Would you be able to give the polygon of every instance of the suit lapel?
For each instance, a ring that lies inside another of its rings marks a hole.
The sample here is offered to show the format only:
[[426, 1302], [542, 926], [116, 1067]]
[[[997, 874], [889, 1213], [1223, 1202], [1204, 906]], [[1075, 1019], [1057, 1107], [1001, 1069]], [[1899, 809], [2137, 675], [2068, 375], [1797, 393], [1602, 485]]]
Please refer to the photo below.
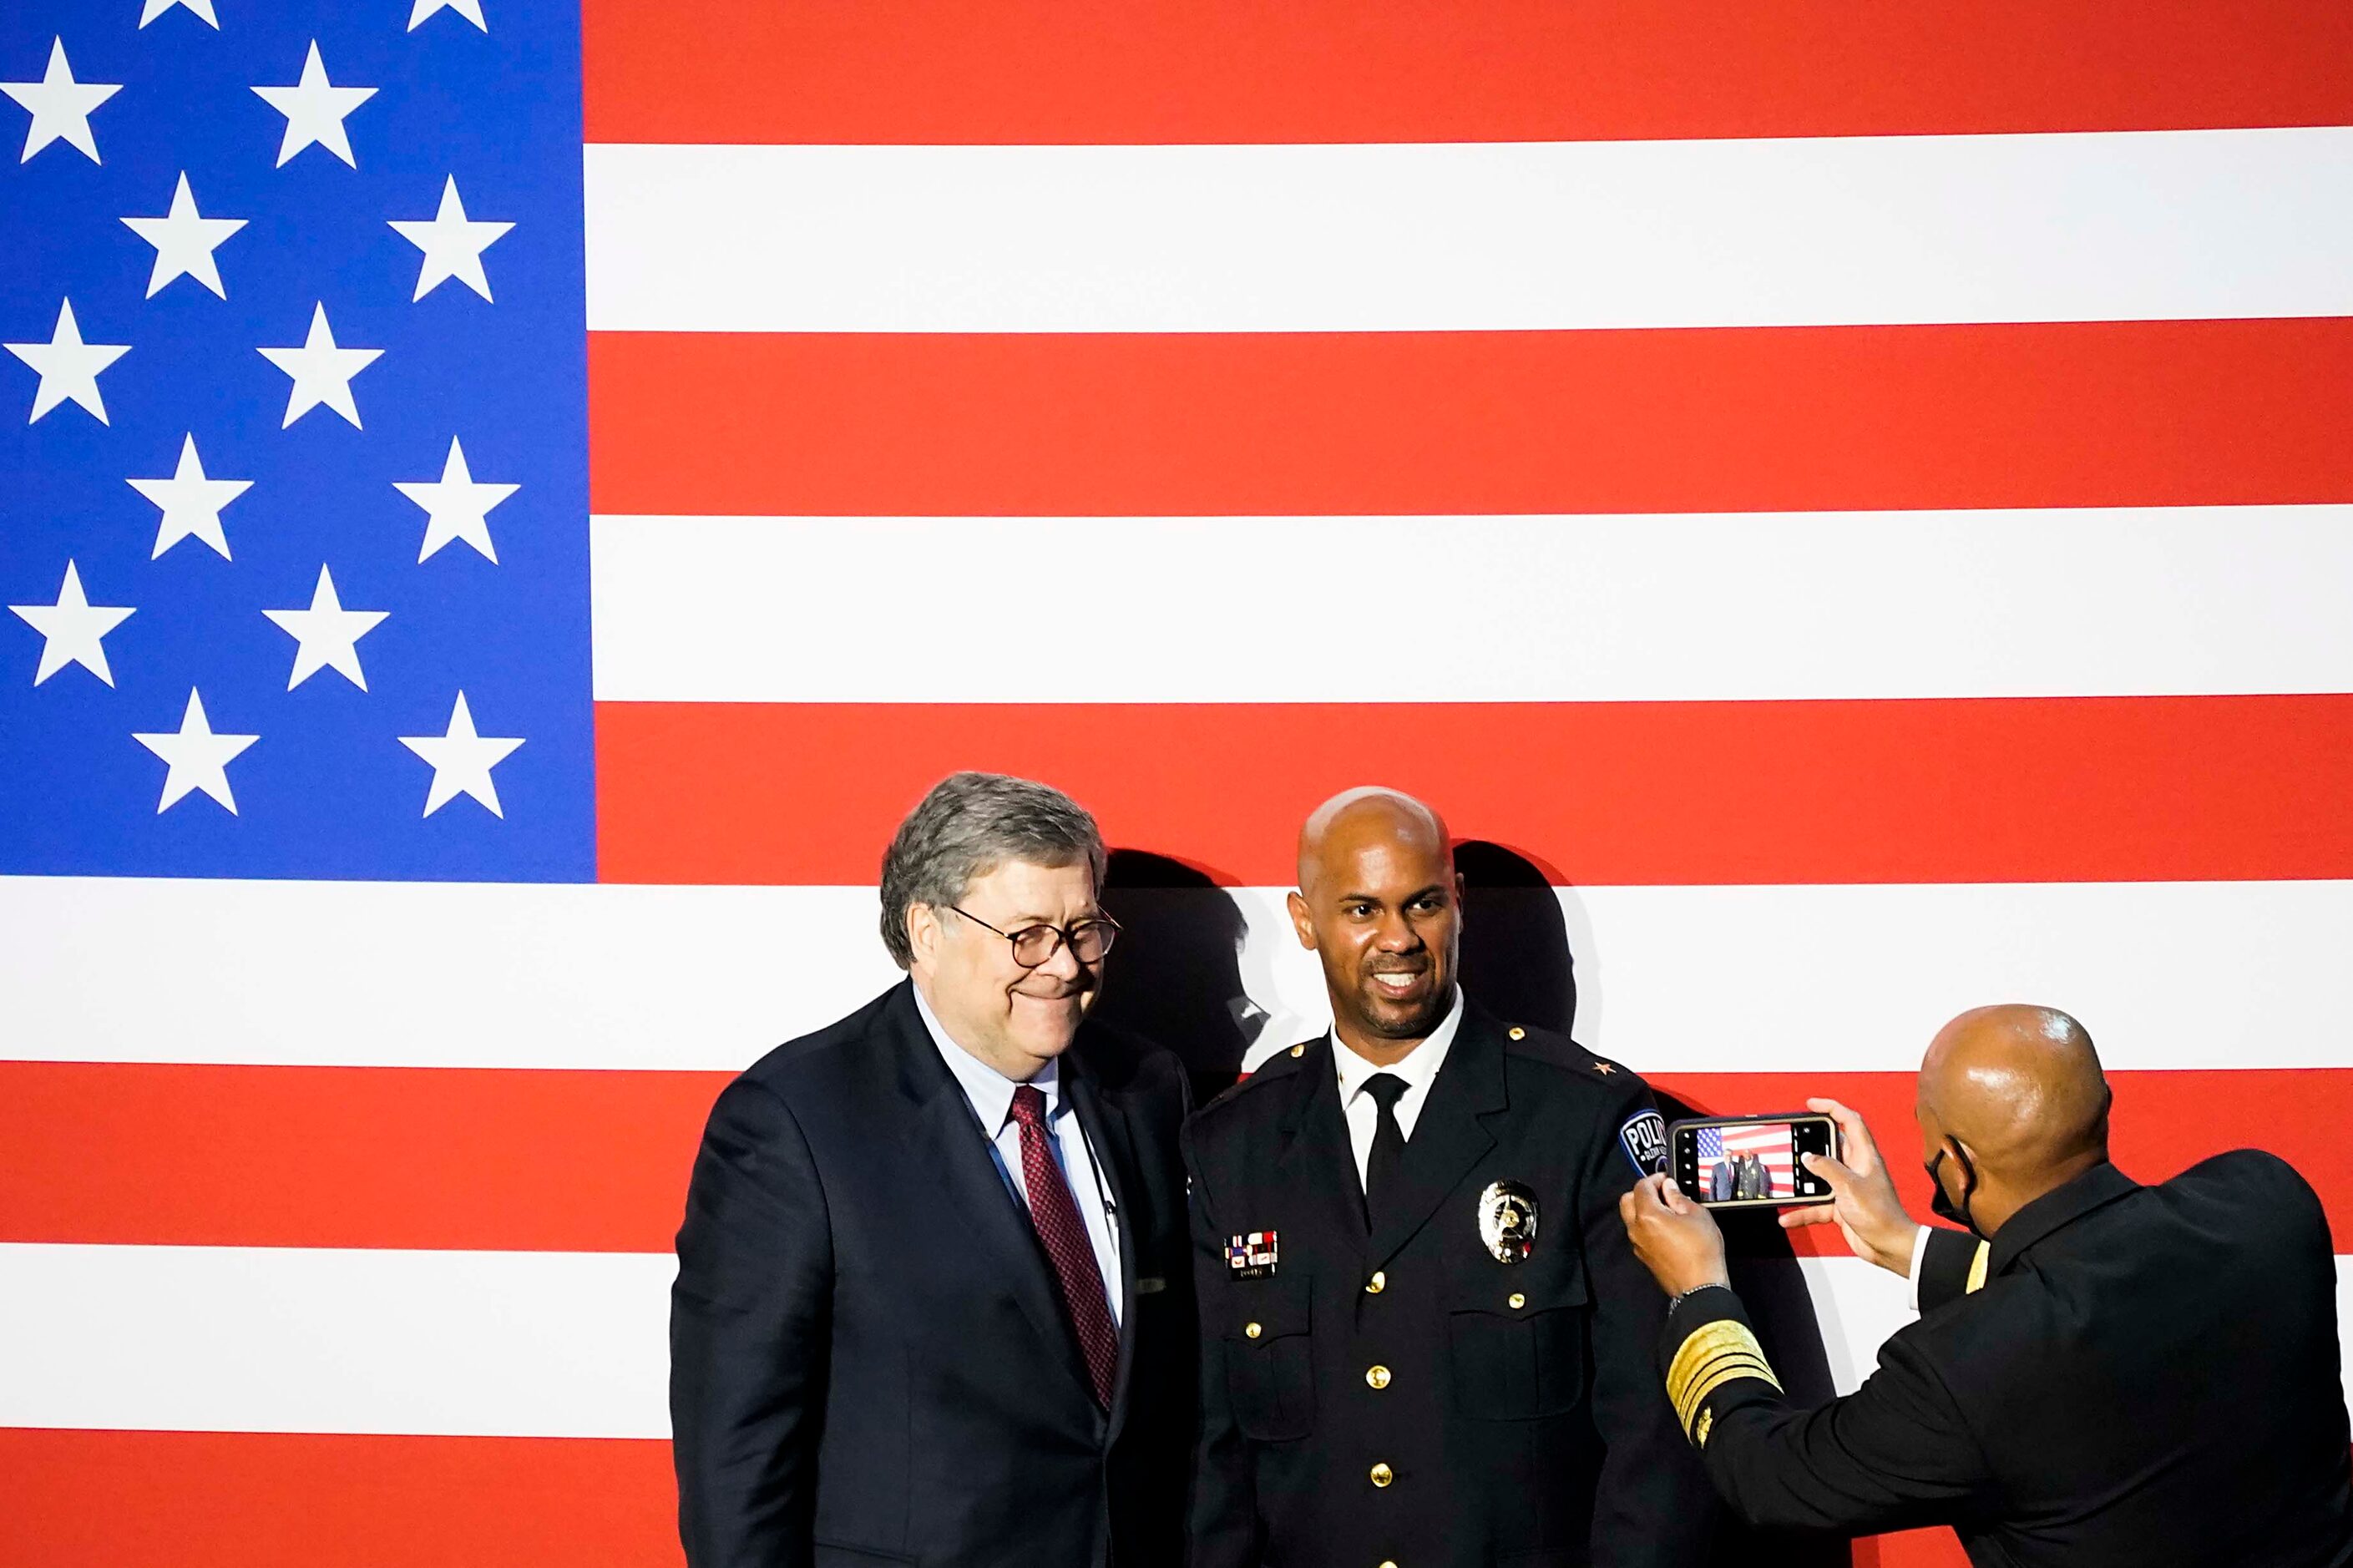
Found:
[[1361, 1254], [1368, 1241], [1354, 1155], [1341, 1106], [1329, 1036], [1305, 1046], [1304, 1058], [1293, 1078], [1293, 1101], [1279, 1127], [1287, 1140], [1276, 1161], [1289, 1188], [1302, 1194], [1321, 1211], [1324, 1229]]
[[1122, 1098], [1103, 1089], [1077, 1047], [1062, 1056], [1064, 1087], [1087, 1141], [1097, 1155], [1100, 1177], [1108, 1186], [1117, 1229], [1120, 1274], [1119, 1357], [1108, 1427], [1115, 1435], [1124, 1415], [1137, 1324], [1136, 1260], [1142, 1242], [1135, 1230], [1140, 1195], [1136, 1189], [1136, 1163], [1132, 1135]]
[[1045, 1258], [1025, 1210], [1008, 1188], [967, 1099], [948, 1070], [917, 1013], [909, 982], [885, 1014], [887, 1037], [898, 1059], [900, 1088], [915, 1110], [905, 1144], [910, 1167], [926, 1173], [916, 1188], [941, 1193], [965, 1222], [962, 1229], [984, 1256], [989, 1275], [1004, 1281], [1050, 1352], [1092, 1401], [1092, 1391]]
[[[1464, 1017], [1405, 1144], [1394, 1194], [1386, 1199], [1368, 1247], [1367, 1263], [1380, 1268], [1409, 1241], [1493, 1145], [1495, 1141], [1480, 1118], [1505, 1108], [1503, 1041], [1492, 1020], [1464, 999]], [[1465, 1212], [1464, 1224], [1476, 1217]]]

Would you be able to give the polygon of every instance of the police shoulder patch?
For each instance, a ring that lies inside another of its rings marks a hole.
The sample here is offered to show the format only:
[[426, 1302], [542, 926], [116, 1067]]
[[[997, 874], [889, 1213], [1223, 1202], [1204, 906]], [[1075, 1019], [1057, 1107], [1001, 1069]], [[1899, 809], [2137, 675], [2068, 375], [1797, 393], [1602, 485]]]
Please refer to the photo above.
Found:
[[1662, 1173], [1667, 1167], [1667, 1151], [1664, 1123], [1660, 1114], [1654, 1110], [1644, 1110], [1627, 1119], [1619, 1129], [1618, 1137], [1620, 1146], [1640, 1177]]

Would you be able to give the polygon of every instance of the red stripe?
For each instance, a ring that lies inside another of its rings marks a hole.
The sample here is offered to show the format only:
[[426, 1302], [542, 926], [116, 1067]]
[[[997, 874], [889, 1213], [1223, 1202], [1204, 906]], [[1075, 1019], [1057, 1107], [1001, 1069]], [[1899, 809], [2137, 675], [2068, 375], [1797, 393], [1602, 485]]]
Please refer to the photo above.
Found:
[[705, 1116], [727, 1074], [647, 1071], [562, 1071], [6, 1062], [0, 1069], [0, 1241], [655, 1252], [668, 1250], [682, 1215], [686, 1183]]
[[0, 1475], [7, 1478], [7, 1505], [0, 1510], [0, 1562], [29, 1568], [667, 1568], [681, 1562], [669, 1443], [654, 1441], [0, 1429]]
[[1951, 1528], [1940, 1527], [1905, 1531], [1853, 1542], [1852, 1560], [1854, 1568], [1968, 1568], [1968, 1559]]
[[794, 142], [1108, 142], [1557, 140], [2175, 128], [2340, 122], [2353, 117], [2353, 17], [2333, 0], [1951, 0], [1950, 4], [1861, 6], [1828, 0], [1732, 6], [1705, 0], [1385, 0], [1370, 6], [1342, 0], [1127, 0], [1114, 6], [1073, 6], [1058, 0], [847, 0], [786, 5], [768, 0], [699, 0], [685, 11], [650, 0], [587, 0], [583, 9], [586, 132], [591, 141]]
[[2353, 318], [2212, 321], [1493, 332], [1128, 334], [590, 334], [591, 497], [602, 513], [852, 514], [1362, 514], [1710, 511], [2353, 501]]
[[[2256, 879], [2353, 878], [2353, 695], [2203, 698], [1555, 704], [926, 705], [599, 704], [597, 716], [600, 874], [606, 881], [867, 885], [900, 817], [937, 779], [960, 767], [1002, 771], [1053, 782], [1092, 807], [1115, 843], [1186, 859], [1230, 885], [1289, 884], [1298, 822], [1335, 788], [1371, 777], [1433, 801], [1459, 836], [1499, 841], [1551, 868], [1555, 882], [1610, 885]], [[1455, 627], [1440, 658], [1477, 657]], [[1103, 634], [1116, 656], [1116, 615]]]
[[[12, 1156], [0, 1170], [0, 1241], [658, 1252], [670, 1250], [702, 1121], [726, 1074], [0, 1063], [0, 1143]], [[2142, 1179], [2166, 1177], [2212, 1152], [2253, 1143], [2281, 1152], [2320, 1187], [2337, 1235], [2353, 1237], [2353, 1173], [2343, 1154], [2343, 1128], [2353, 1125], [2353, 1068], [2292, 1070], [2143, 1070], [2116, 1073], [2116, 1158]], [[1661, 1090], [1715, 1114], [1794, 1110], [1810, 1095], [1830, 1095], [1861, 1110], [1878, 1132], [1905, 1200], [1925, 1215], [1928, 1194], [1911, 1115], [1911, 1073], [1762, 1073], [1662, 1075]]]
[[[0, 1562], [37, 1568], [670, 1568], [681, 1562], [669, 1443], [654, 1441], [0, 1429], [0, 1474], [9, 1478], [9, 1506], [0, 1510]], [[1941, 1568], [1961, 1563], [1949, 1532], [1937, 1530], [1857, 1543], [1856, 1568]]]

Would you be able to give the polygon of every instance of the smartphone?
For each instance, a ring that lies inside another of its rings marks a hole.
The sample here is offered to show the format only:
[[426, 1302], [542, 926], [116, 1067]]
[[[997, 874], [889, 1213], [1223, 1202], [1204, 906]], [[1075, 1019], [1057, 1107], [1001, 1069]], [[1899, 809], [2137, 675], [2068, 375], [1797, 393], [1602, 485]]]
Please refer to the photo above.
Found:
[[1826, 1182], [1805, 1168], [1799, 1157], [1809, 1152], [1834, 1156], [1838, 1151], [1836, 1126], [1828, 1115], [1797, 1112], [1774, 1115], [1688, 1119], [1669, 1126], [1670, 1171], [1682, 1193], [1708, 1207], [1721, 1209], [1765, 1208], [1826, 1202], [1832, 1196]]

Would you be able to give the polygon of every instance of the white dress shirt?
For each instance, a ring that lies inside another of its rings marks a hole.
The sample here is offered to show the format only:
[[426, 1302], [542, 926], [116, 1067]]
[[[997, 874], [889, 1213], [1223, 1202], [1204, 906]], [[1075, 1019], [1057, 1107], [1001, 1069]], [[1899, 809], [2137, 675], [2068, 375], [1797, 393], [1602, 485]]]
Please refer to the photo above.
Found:
[[1911, 1311], [1916, 1315], [1921, 1310], [1919, 1299], [1922, 1266], [1926, 1247], [1931, 1236], [1931, 1227], [1922, 1224], [1917, 1228], [1907, 1271], [1907, 1280], [1909, 1288], [1908, 1305]]
[[[1058, 1162], [1092, 1246], [1114, 1325], [1123, 1320], [1120, 1258], [1115, 1205], [1070, 1100], [1060, 1092], [1058, 1062], [1050, 1061], [1029, 1082], [1044, 1095], [1046, 1125], [1053, 1131]], [[949, 1036], [917, 986], [914, 994], [919, 1012], [939, 1054], [962, 1089], [979, 1125], [997, 1153], [999, 1169], [1013, 1194], [1028, 1205], [1018, 1124], [1009, 1112], [1018, 1084], [959, 1045]]]
[[1407, 1086], [1396, 1102], [1395, 1114], [1401, 1134], [1409, 1142], [1421, 1107], [1458, 1031], [1463, 1009], [1459, 986], [1451, 994], [1447, 1014], [1432, 1033], [1395, 1064], [1379, 1068], [1348, 1047], [1334, 1031], [1334, 1055], [1341, 1100], [1361, 1187], [1366, 1179], [1371, 1148], [1377, 1131], [1379, 1110], [1377, 1100], [1363, 1091], [1365, 1083], [1377, 1073], [1387, 1072], [1403, 1079]]

